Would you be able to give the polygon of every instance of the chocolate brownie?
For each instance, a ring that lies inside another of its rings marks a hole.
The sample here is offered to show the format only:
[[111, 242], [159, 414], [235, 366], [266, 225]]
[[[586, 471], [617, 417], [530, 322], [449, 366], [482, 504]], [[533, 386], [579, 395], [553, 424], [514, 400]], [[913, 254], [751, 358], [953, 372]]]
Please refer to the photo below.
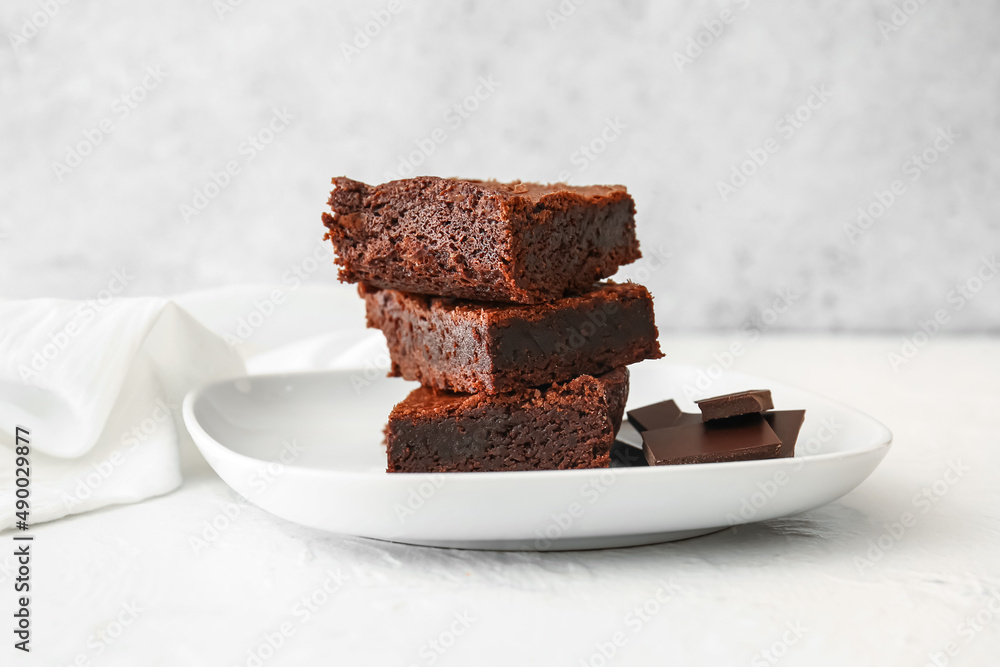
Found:
[[566, 297], [552, 303], [536, 305], [497, 304], [424, 296], [362, 285], [359, 290], [366, 301], [368, 326], [383, 330], [392, 359], [391, 375], [419, 381], [426, 387], [457, 392], [494, 394], [570, 380], [579, 375], [597, 375], [618, 367], [661, 356], [650, 293], [639, 284], [597, 284], [585, 295]]
[[587, 290], [596, 281], [615, 274], [619, 266], [633, 262], [641, 256], [635, 234], [634, 203], [624, 186], [575, 186], [420, 177], [371, 186], [339, 176], [328, 202], [334, 214], [323, 213], [323, 221], [336, 251], [341, 280], [416, 293], [500, 302], [539, 303]]
[[388, 472], [503, 471], [608, 467], [615, 432], [620, 425], [628, 390], [628, 371], [623, 367], [597, 377], [580, 376], [566, 383], [496, 395], [445, 393], [422, 387], [415, 390], [392, 410], [386, 430]]

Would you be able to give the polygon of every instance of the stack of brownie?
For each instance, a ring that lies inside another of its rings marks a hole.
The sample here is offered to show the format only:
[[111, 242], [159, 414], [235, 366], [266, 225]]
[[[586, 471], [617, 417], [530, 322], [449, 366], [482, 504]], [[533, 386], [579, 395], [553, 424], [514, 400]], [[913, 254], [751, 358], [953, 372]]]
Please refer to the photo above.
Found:
[[341, 281], [357, 283], [366, 304], [368, 326], [383, 330], [393, 363], [389, 374], [422, 384], [392, 410], [386, 429], [388, 472], [499, 471], [606, 467], [628, 393], [628, 364], [661, 356], [650, 293], [641, 285], [598, 282], [641, 256], [635, 234], [634, 202], [623, 186], [579, 187], [421, 177], [372, 186], [345, 178], [335, 178], [329, 203], [334, 213], [322, 215], [337, 254]]

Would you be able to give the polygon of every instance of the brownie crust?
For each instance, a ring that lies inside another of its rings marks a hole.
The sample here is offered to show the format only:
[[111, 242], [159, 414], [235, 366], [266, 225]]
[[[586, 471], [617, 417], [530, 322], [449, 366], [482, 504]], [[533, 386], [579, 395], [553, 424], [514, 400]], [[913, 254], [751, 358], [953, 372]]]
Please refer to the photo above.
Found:
[[485, 303], [417, 295], [363, 285], [358, 290], [366, 300], [367, 326], [384, 331], [392, 362], [390, 375], [420, 381], [423, 386], [445, 391], [495, 394], [571, 380], [578, 375], [597, 375], [625, 365], [663, 356], [658, 345], [652, 298], [646, 288], [635, 284], [601, 283], [586, 293], [535, 306]]
[[628, 370], [619, 368], [598, 377], [580, 376], [566, 383], [498, 395], [441, 393], [421, 386], [393, 409], [386, 428], [387, 472], [455, 472], [593, 468], [608, 467], [614, 435], [620, 425], [628, 392]]
[[613, 275], [620, 267], [641, 257], [635, 233], [634, 202], [624, 186], [575, 186], [451, 179], [425, 176], [372, 186], [344, 177], [336, 177], [328, 203], [333, 211], [322, 216], [335, 250], [341, 280], [409, 292], [490, 301], [536, 304], [587, 290], [594, 282]]

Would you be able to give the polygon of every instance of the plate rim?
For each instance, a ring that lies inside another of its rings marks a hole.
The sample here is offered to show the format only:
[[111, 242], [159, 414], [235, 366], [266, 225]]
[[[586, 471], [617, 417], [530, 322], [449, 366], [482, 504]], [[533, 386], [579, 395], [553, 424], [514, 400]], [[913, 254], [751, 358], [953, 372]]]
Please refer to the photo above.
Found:
[[[695, 470], [730, 470], [734, 468], [791, 466], [803, 461], [812, 460], [823, 462], [866, 456], [882, 449], [889, 449], [893, 442], [893, 433], [885, 424], [866, 413], [845, 403], [822, 394], [777, 381], [768, 381], [773, 385], [810, 395], [861, 417], [882, 431], [875, 443], [848, 450], [778, 459], [763, 459], [678, 465], [592, 468], [559, 470], [441, 472], [416, 472], [396, 473], [331, 469], [323, 469], [291, 463], [283, 465], [285, 470], [299, 474], [342, 477], [354, 480], [358, 479], [415, 481], [423, 477], [443, 475], [459, 483], [470, 483], [472, 479], [510, 479], [514, 476], [543, 481], [555, 475], [561, 477], [572, 475], [580, 477], [611, 471], [616, 475], [667, 475], [690, 474]], [[193, 389], [186, 394], [182, 404], [183, 420], [199, 450], [204, 456], [202, 439], [229, 456], [250, 464], [266, 465], [273, 462], [236, 451], [220, 442], [206, 431], [195, 415], [195, 403], [207, 392], [220, 386], [241, 381], [273, 381], [304, 376], [341, 375], [356, 372], [356, 368], [342, 368], [257, 374], [218, 379]], [[694, 365], [668, 363], [666, 369], [697, 369]], [[733, 372], [726, 375], [756, 376], [739, 372]]]

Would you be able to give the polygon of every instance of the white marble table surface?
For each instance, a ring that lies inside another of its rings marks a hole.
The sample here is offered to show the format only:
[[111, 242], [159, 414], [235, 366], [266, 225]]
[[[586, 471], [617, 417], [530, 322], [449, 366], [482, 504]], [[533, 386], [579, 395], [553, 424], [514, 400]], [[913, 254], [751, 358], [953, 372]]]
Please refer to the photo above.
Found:
[[[1000, 648], [1000, 394], [1000, 339], [939, 336], [896, 372], [885, 356], [901, 344], [897, 337], [769, 336], [750, 344], [734, 368], [837, 397], [883, 420], [895, 433], [894, 447], [878, 470], [856, 490], [839, 501], [804, 514], [677, 543], [616, 550], [535, 554], [467, 551], [415, 547], [330, 534], [293, 525], [246, 505], [208, 547], [195, 551], [190, 540], [235, 497], [205, 466], [191, 466], [181, 490], [150, 501], [74, 517], [35, 527], [34, 653], [14, 664], [63, 665], [408, 665], [533, 664], [556, 665], [654, 664], [713, 665], [992, 665]], [[664, 336], [663, 346], [673, 361], [707, 365], [730, 341], [729, 336]], [[10, 555], [0, 556], [0, 587], [10, 588]], [[909, 511], [916, 523], [900, 532], [892, 526]]]

